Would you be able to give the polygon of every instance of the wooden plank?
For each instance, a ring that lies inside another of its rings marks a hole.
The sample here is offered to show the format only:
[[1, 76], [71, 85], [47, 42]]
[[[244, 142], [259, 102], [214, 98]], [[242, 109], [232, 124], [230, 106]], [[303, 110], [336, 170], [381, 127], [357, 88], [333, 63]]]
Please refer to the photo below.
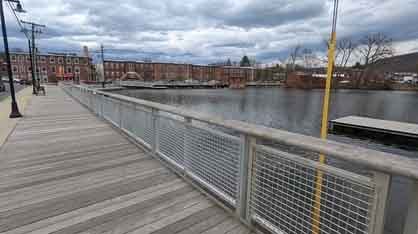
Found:
[[0, 182], [0, 192], [3, 192], [20, 188], [33, 185], [38, 184], [44, 183], [53, 180], [58, 180], [82, 174], [94, 172], [114, 167], [121, 165], [126, 165], [144, 160], [144, 158], [140, 158], [136, 155], [126, 157], [119, 159], [115, 159], [95, 164], [89, 165], [84, 165], [77, 167], [70, 168], [64, 171], [60, 171], [31, 176], [20, 178], [10, 178], [4, 181]]
[[[127, 232], [127, 234], [148, 234], [156, 231], [168, 225], [178, 222], [178, 221], [195, 214], [202, 210], [206, 209], [210, 207], [214, 206], [214, 204], [206, 200], [201, 200], [200, 202], [195, 205], [193, 205], [189, 207], [182, 207], [183, 210], [172, 213], [167, 216], [166, 216], [155, 221], [156, 220], [154, 220], [150, 222], [146, 225], [137, 229]], [[163, 211], [167, 213], [168, 213], [169, 209], [167, 209]]]
[[[71, 211], [120, 196], [124, 194], [132, 193], [136, 191], [140, 191], [151, 187], [155, 187], [164, 182], [172, 183], [170, 181], [177, 181], [174, 176], [167, 176], [167, 173], [150, 178], [141, 178], [131, 181], [125, 181], [122, 183], [113, 184], [83, 191], [64, 196], [27, 206], [3, 212], [0, 213], [0, 232], [35, 222], [47, 218], [60, 215]], [[186, 185], [182, 184], [182, 188]]]
[[192, 225], [193, 225], [207, 219], [212, 216], [222, 212], [221, 208], [217, 207], [210, 207], [185, 218], [173, 224], [165, 226], [160, 229], [156, 231], [152, 232], [152, 234], [169, 234], [176, 233], [185, 229]]
[[228, 218], [228, 214], [227, 214], [223, 212], [219, 212], [218, 214], [214, 215], [211, 217], [196, 224], [192, 225], [181, 231], [176, 234], [193, 234], [200, 233], [212, 228], [213, 227], [224, 221], [224, 220]]
[[67, 234], [78, 233], [87, 229], [89, 233], [110, 233], [114, 234], [119, 233], [124, 233], [137, 223], [146, 220], [147, 215], [152, 215], [159, 212], [160, 213], [168, 209], [172, 209], [175, 206], [177, 210], [181, 210], [183, 207], [187, 207], [191, 204], [197, 204], [202, 201], [202, 196], [197, 191], [193, 191], [192, 187], [186, 187], [183, 189], [164, 194], [160, 196], [145, 201], [137, 203], [134, 205], [114, 211], [105, 215], [101, 214], [97, 217], [77, 224], [67, 228], [62, 229], [53, 234]]
[[14, 234], [31, 232], [33, 234], [37, 233], [41, 234], [50, 233], [54, 233], [58, 231], [92, 219], [96, 217], [100, 217], [104, 214], [109, 213], [146, 201], [164, 194], [170, 191], [175, 191], [187, 187], [187, 185], [179, 181], [174, 181], [174, 183], [162, 184], [155, 186], [126, 195], [122, 197], [117, 197], [110, 200], [106, 200], [100, 203], [99, 203], [56, 216], [41, 220], [41, 221], [24, 226], [5, 232], [5, 234]]
[[237, 226], [237, 227], [225, 233], [228, 234], [248, 234], [253, 233], [245, 227], [243, 226]]
[[223, 234], [241, 225], [237, 220], [232, 218], [229, 218], [227, 219], [215, 226], [201, 233], [204, 234]]
[[171, 196], [167, 199], [162, 200], [158, 199], [155, 199], [155, 202], [150, 202], [148, 206], [144, 208], [138, 209], [132, 212], [128, 212], [123, 215], [118, 216], [101, 223], [101, 224], [95, 226], [84, 230], [83, 233], [102, 233], [120, 234], [124, 233], [128, 230], [145, 225], [150, 220], [146, 217], [160, 213], [167, 209], [176, 210], [174, 209], [181, 210], [181, 207], [186, 207], [192, 204], [196, 204], [203, 199], [202, 195], [198, 192], [194, 191], [187, 194], [180, 196]]
[[85, 180], [89, 182], [82, 183], [80, 180], [72, 180], [71, 183], [65, 183], [54, 185], [45, 186], [40, 188], [30, 188], [30, 190], [24, 191], [12, 191], [17, 192], [15, 196], [7, 201], [2, 199], [0, 205], [0, 212], [4, 212], [22, 207], [28, 206], [41, 203], [62, 197], [67, 197], [72, 195], [81, 193], [84, 191], [92, 191], [97, 190], [103, 187], [107, 187], [112, 185], [119, 184], [118, 185], [126, 183], [128, 181], [138, 180], [145, 177], [155, 176], [155, 175], [168, 173], [167, 169], [161, 168], [151, 170], [147, 168], [147, 171], [138, 173], [131, 175], [125, 175], [121, 176], [119, 172], [103, 178], [94, 178], [90, 183], [87, 175]]

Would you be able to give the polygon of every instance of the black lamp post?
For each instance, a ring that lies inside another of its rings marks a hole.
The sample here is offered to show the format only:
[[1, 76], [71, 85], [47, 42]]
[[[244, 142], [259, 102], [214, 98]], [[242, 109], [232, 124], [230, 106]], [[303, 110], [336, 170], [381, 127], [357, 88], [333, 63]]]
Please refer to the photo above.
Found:
[[[4, 45], [6, 59], [8, 76], [9, 77], [10, 91], [12, 100], [11, 107], [11, 113], [9, 117], [12, 118], [18, 118], [22, 117], [21, 113], [19, 111], [18, 106], [16, 101], [14, 85], [13, 81], [13, 77], [11, 63], [9, 51], [7, 35], [5, 19], [4, 17], [3, 0], [0, 0], [0, 16], [1, 20]], [[17, 3], [15, 11], [19, 12], [24, 12], [20, 3], [19, 0], [4, 0], [10, 2]]]

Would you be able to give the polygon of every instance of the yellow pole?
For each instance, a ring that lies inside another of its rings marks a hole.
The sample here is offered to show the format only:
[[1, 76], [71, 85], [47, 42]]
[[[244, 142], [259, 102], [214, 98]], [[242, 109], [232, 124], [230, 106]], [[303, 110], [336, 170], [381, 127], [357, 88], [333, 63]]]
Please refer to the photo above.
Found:
[[[322, 117], [321, 132], [320, 139], [327, 139], [328, 131], [328, 122], [330, 99], [330, 94], [333, 74], [333, 70], [335, 58], [336, 38], [336, 27], [338, 8], [338, 0], [334, 0], [334, 7], [333, 24], [331, 36], [329, 45], [328, 54], [328, 58], [327, 75], [325, 91], [323, 103]], [[321, 220], [320, 222], [321, 204], [321, 199], [323, 179], [323, 171], [318, 170], [316, 174], [316, 181], [314, 203], [312, 219], [312, 234], [320, 234], [320, 228]], [[319, 163], [324, 164], [326, 159], [325, 155], [321, 153], [319, 159]]]

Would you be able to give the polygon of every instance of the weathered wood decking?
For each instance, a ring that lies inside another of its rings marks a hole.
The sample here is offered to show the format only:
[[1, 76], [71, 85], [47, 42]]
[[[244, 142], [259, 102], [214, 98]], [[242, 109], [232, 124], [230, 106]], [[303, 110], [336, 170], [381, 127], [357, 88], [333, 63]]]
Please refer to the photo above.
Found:
[[250, 233], [245, 227], [203, 195], [163, 166], [104, 122], [100, 120], [79, 104], [69, 97], [59, 87], [49, 87], [47, 97], [34, 97], [27, 109], [24, 118], [20, 121], [0, 151], [0, 233], [37, 233], [41, 234], [52, 233], [162, 233], [217, 233]]

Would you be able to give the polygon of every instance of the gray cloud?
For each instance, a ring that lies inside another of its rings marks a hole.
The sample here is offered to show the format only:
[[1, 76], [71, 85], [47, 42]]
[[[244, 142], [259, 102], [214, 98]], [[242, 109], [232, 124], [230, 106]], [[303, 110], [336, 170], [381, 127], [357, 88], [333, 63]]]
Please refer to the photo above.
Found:
[[[244, 53], [266, 62], [285, 58], [293, 45], [300, 44], [318, 51], [323, 50], [322, 41], [329, 35], [331, 16], [331, 0], [325, 0], [268, 0], [185, 0], [181, 1], [163, 0], [126, 0], [122, 1], [82, 0], [63, 1], [59, 0], [21, 0], [28, 12], [23, 18], [45, 24], [49, 26], [39, 40], [39, 47], [45, 50], [80, 50], [82, 45], [87, 45], [95, 50], [102, 42], [109, 51], [108, 57], [137, 59], [148, 58], [159, 60], [206, 63], [230, 58], [238, 60]], [[394, 39], [400, 53], [418, 49], [418, 33], [416, 29], [418, 0], [359, 0], [354, 2], [342, 0], [338, 29], [338, 36], [358, 38], [369, 32], [384, 32]], [[26, 48], [26, 43], [9, 11], [6, 15], [11, 46]]]

